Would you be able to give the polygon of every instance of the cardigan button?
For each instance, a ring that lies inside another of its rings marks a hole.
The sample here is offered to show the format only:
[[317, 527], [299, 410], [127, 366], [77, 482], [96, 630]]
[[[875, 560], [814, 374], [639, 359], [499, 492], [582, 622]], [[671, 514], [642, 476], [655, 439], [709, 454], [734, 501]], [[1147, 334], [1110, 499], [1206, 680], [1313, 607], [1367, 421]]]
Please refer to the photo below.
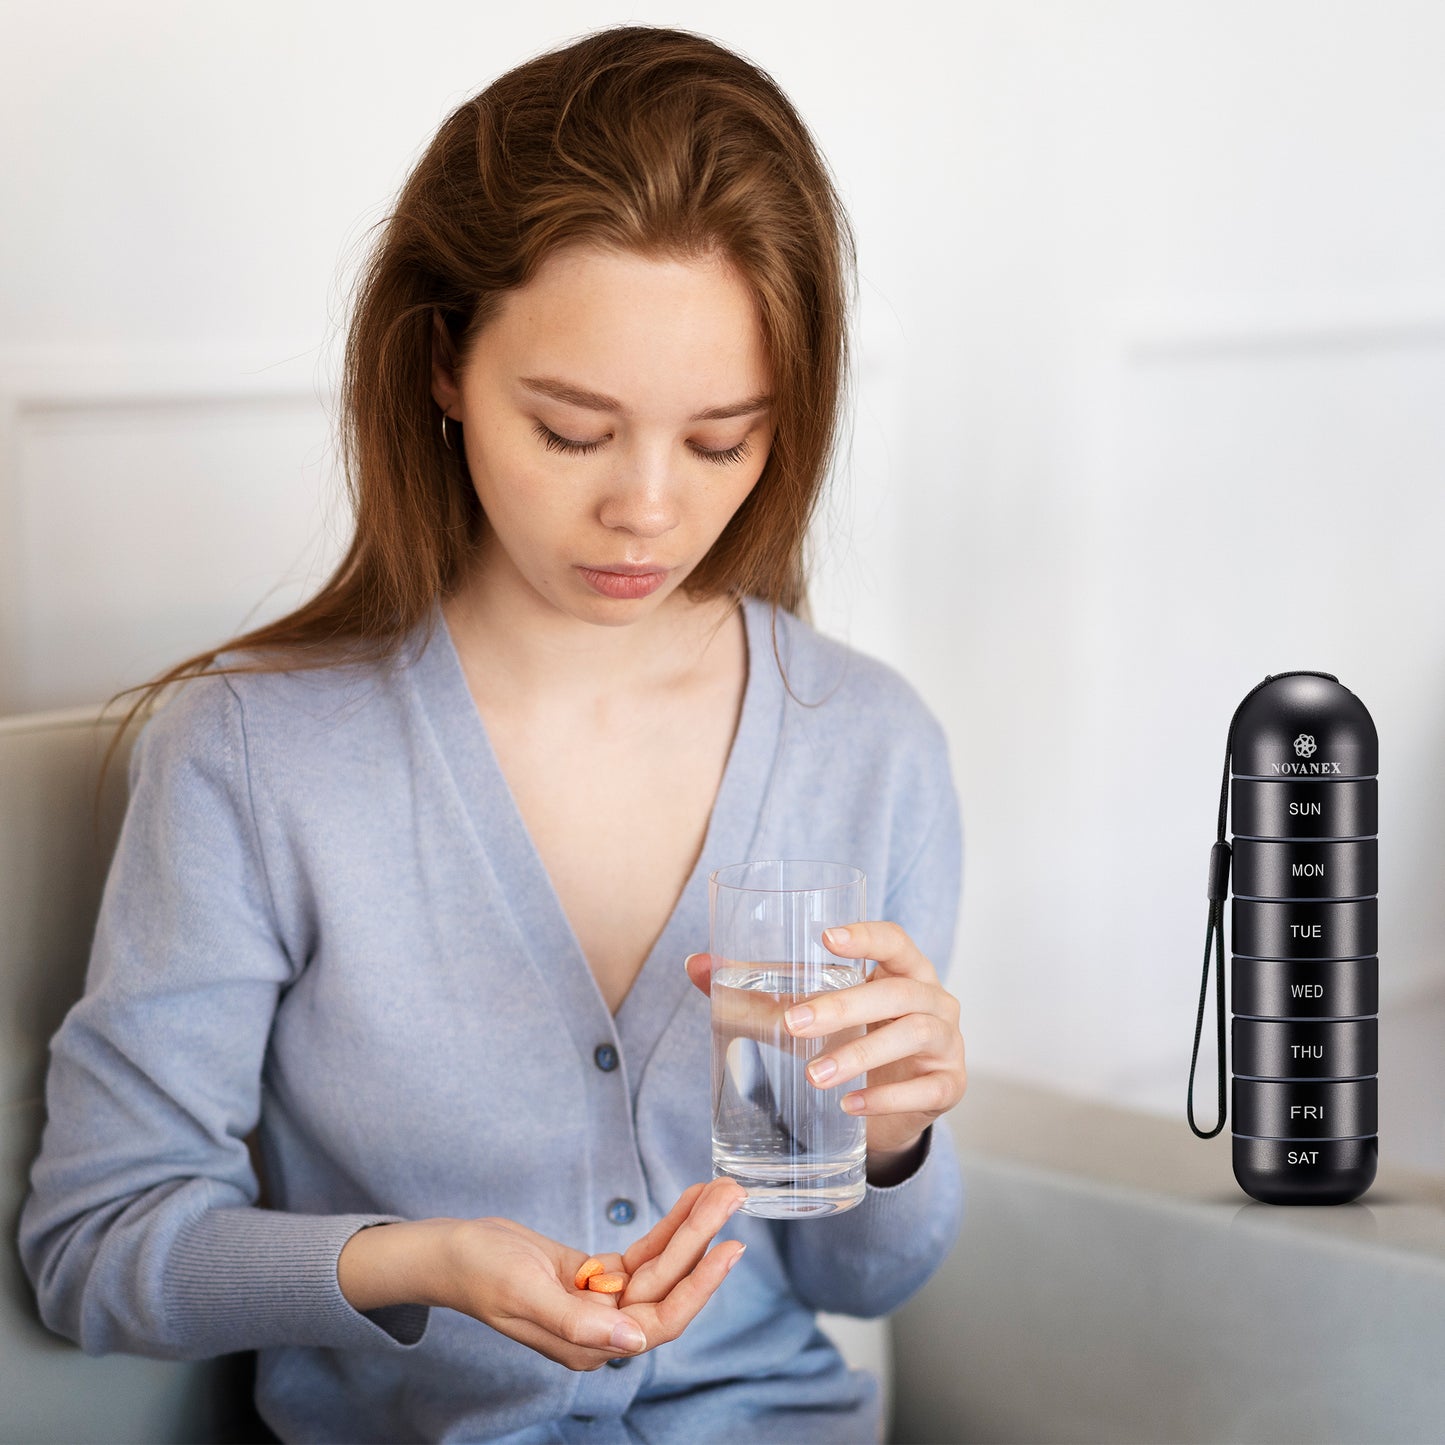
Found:
[[606, 1360], [607, 1367], [617, 1369], [623, 1368], [631, 1363], [631, 1357], [617, 1357]]
[[617, 1049], [613, 1046], [605, 1043], [597, 1046], [594, 1052], [594, 1061], [599, 1070], [606, 1072], [610, 1072], [616, 1069], [619, 1061]]
[[607, 1209], [607, 1217], [613, 1224], [624, 1225], [631, 1223], [637, 1214], [633, 1202], [625, 1198], [617, 1198], [611, 1201]]

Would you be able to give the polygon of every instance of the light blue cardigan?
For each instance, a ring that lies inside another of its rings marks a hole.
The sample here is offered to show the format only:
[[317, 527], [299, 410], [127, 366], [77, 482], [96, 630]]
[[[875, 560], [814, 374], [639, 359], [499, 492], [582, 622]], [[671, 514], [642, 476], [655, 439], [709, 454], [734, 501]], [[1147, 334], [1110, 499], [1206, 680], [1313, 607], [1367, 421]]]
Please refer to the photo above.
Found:
[[[960, 1229], [963, 1187], [947, 1128], [934, 1128], [916, 1173], [834, 1219], [782, 1223], [736, 1215], [719, 1237], [745, 1239], [749, 1251], [682, 1337], [613, 1368], [575, 1373], [461, 1313], [406, 1305], [361, 1314], [338, 1291], [335, 1262], [348, 1236], [370, 1222], [427, 1217], [506, 1216], [589, 1252], [622, 1249], [659, 1219], [689, 1183], [710, 1177], [709, 1005], [684, 974], [683, 957], [707, 946], [707, 873], [722, 864], [781, 856], [842, 860], [866, 871], [870, 916], [898, 921], [944, 974], [952, 951], [962, 878], [959, 809], [943, 730], [901, 675], [778, 610], [775, 634], [794, 699], [775, 663], [770, 607], [745, 600], [749, 669], [742, 714], [700, 857], [670, 919], [615, 1017], [608, 1011], [497, 763], [438, 606], [391, 666], [201, 679], [186, 684], [141, 730], [130, 763], [131, 798], [103, 896], [85, 990], [53, 1040], [44, 1140], [20, 1222], [20, 1249], [46, 1324], [87, 1349], [186, 1359], [258, 1348], [258, 1408], [285, 1441], [864, 1441], [878, 1438], [877, 1382], [848, 1368], [815, 1323], [815, 1310], [878, 1316], [910, 1297], [943, 1259]], [[264, 1201], [244, 1140], [259, 1122]], [[598, 1046], [613, 1045], [621, 1064], [604, 1069]]]

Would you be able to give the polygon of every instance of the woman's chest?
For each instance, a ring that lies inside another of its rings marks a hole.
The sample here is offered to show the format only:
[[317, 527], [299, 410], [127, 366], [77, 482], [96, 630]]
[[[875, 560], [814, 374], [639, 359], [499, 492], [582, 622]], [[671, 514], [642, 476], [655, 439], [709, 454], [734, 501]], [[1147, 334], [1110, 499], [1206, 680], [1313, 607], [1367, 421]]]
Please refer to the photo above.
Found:
[[579, 719], [528, 722], [525, 726], [483, 713], [496, 758], [520, 814], [610, 1012], [615, 1014], [667, 923], [701, 855], [740, 714], [744, 679], [734, 676], [705, 694], [656, 709], [656, 714], [606, 726]]

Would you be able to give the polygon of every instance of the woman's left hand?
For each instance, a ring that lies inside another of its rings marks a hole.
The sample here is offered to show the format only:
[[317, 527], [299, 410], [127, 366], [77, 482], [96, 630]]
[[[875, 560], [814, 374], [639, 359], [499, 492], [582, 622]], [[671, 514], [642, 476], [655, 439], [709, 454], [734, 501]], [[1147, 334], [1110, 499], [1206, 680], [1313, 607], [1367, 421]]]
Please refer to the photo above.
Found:
[[[960, 1004], [942, 985], [932, 964], [901, 926], [888, 921], [850, 922], [845, 940], [837, 927], [824, 932], [825, 945], [840, 957], [876, 960], [873, 976], [861, 984], [821, 994], [788, 1010], [784, 1017], [789, 1033], [798, 1038], [818, 1038], [866, 1026], [867, 1032], [813, 1059], [808, 1071], [814, 1086], [825, 1089], [868, 1072], [867, 1087], [844, 1095], [839, 1105], [847, 1112], [866, 1116], [869, 1181], [885, 1184], [891, 1174], [906, 1174], [927, 1126], [958, 1103], [966, 1089], [964, 1042], [959, 1028]], [[693, 982], [707, 993], [711, 954], [690, 955], [686, 965]]]

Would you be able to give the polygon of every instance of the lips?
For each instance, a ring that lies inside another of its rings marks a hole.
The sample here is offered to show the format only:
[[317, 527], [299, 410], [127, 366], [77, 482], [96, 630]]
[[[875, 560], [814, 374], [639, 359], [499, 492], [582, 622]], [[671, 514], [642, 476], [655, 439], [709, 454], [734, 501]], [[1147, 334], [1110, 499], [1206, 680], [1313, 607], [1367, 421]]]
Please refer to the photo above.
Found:
[[583, 579], [594, 592], [607, 597], [628, 600], [647, 596], [662, 586], [667, 577], [667, 570], [645, 569], [635, 572], [625, 573], [612, 570], [593, 569], [580, 566], [576, 568]]
[[636, 576], [654, 574], [665, 574], [669, 568], [656, 564], [640, 563], [636, 564], [626, 563], [609, 563], [593, 567], [589, 566], [584, 570], [628, 576]]

